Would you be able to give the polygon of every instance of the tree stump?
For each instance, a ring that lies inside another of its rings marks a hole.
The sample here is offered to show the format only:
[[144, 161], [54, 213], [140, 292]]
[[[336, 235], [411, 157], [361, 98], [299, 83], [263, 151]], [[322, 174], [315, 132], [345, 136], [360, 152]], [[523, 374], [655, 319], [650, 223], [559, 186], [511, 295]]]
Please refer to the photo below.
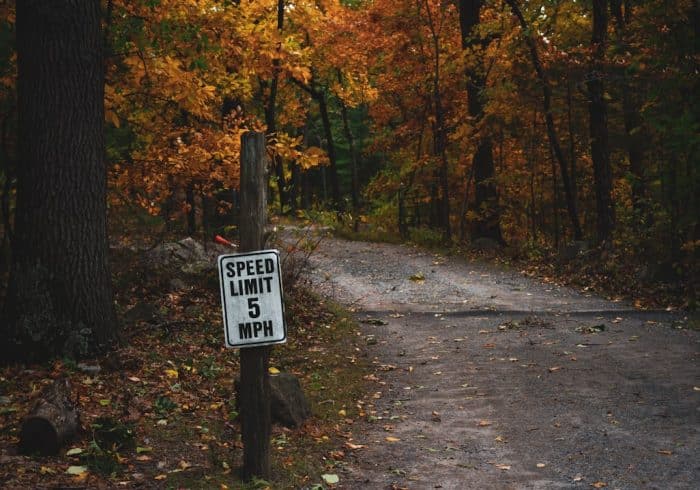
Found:
[[71, 391], [70, 384], [67, 379], [58, 379], [44, 389], [23, 423], [20, 434], [19, 449], [22, 454], [56, 455], [61, 447], [68, 442], [77, 431], [79, 426], [79, 415], [77, 410], [70, 398]]

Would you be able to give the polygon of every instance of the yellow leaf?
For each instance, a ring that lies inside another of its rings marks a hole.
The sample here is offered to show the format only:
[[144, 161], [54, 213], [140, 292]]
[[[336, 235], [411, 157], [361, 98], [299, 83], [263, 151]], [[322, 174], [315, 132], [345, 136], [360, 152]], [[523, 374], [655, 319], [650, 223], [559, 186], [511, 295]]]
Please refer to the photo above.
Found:
[[156, 476], [153, 478], [156, 480], [165, 480], [167, 477], [168, 476], [164, 474], [160, 474]]
[[171, 369], [166, 369], [164, 372], [166, 376], [166, 377], [176, 379], [179, 377], [179, 374], [177, 370]]
[[395, 437], [391, 436], [388, 436], [384, 439], [388, 442], [390, 442], [392, 443], [400, 441], [400, 438]]
[[274, 367], [269, 367], [268, 370], [269, 374], [272, 375], [276, 375], [280, 374], [280, 370]]

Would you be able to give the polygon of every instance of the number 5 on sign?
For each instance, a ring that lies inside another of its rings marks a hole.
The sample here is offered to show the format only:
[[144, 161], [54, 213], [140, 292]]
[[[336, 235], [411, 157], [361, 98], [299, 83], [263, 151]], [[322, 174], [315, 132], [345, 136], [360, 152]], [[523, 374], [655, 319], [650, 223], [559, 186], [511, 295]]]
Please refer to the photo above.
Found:
[[259, 346], [286, 342], [286, 324], [284, 312], [279, 254], [277, 250], [266, 250], [247, 253], [222, 255], [218, 259], [226, 347], [240, 347]]

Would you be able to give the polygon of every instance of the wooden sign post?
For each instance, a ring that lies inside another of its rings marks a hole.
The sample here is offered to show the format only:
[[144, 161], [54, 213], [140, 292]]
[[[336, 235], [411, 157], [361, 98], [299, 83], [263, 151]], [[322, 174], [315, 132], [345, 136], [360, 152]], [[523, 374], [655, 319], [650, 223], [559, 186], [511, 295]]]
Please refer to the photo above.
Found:
[[[264, 479], [270, 479], [270, 458], [269, 453], [271, 429], [269, 368], [270, 346], [244, 348], [240, 350], [240, 411], [242, 430], [242, 440], [244, 447], [242, 476], [245, 480], [254, 476]], [[266, 156], [265, 137], [262, 133], [248, 132], [241, 137], [241, 209], [239, 230], [240, 234], [240, 251], [245, 253], [264, 249], [264, 229], [266, 222], [267, 201], [266, 196]]]

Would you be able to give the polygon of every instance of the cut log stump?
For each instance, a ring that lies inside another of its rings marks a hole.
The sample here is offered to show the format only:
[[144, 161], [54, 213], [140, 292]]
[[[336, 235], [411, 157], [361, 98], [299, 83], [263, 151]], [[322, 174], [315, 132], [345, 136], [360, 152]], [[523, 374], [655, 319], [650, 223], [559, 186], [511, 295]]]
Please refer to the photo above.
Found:
[[30, 412], [23, 422], [19, 438], [19, 451], [24, 454], [55, 455], [75, 434], [79, 427], [79, 414], [71, 399], [71, 391], [70, 384], [67, 379], [57, 379], [53, 384], [49, 385], [42, 391]]

